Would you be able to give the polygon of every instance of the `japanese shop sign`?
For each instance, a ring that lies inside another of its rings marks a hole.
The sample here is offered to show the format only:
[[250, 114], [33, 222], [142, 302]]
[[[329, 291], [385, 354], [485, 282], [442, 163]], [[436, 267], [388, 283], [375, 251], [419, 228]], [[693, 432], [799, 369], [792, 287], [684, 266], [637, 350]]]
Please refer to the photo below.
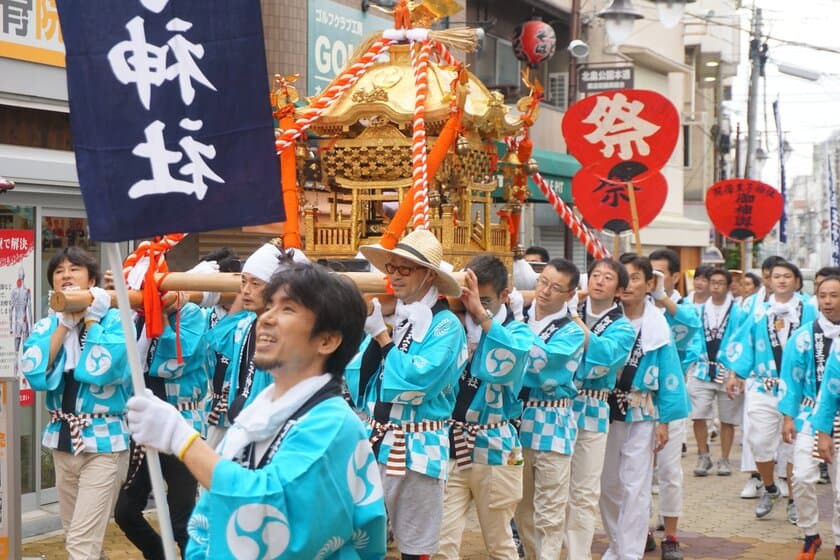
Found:
[[778, 190], [764, 183], [750, 179], [728, 179], [714, 184], [706, 193], [706, 207], [708, 215], [716, 229], [728, 238], [739, 241], [753, 237], [761, 240], [769, 233], [781, 217], [784, 204], [784, 199]]
[[307, 94], [316, 96], [345, 68], [355, 48], [372, 32], [393, 27], [392, 19], [376, 16], [374, 9], [366, 13], [356, 8], [351, 8], [332, 0], [309, 0]]
[[62, 67], [65, 65], [64, 45], [55, 0], [0, 0], [0, 57], [10, 58]]
[[593, 93], [611, 90], [632, 89], [634, 84], [634, 70], [632, 66], [619, 66], [615, 67], [585, 67], [581, 69], [579, 77], [580, 91], [587, 93]]
[[58, 5], [67, 51], [71, 120], [78, 169], [92, 240], [117, 241], [180, 231], [197, 232], [243, 225], [256, 225], [284, 220], [277, 159], [274, 149], [274, 132], [267, 82], [259, 0], [206, 0], [200, 3], [187, 0], [62, 0]]

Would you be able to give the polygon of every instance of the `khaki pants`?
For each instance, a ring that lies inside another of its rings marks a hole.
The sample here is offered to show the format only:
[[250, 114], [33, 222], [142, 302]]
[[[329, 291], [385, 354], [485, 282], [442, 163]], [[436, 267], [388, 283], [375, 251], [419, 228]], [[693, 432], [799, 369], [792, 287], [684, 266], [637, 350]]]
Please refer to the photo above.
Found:
[[537, 451], [524, 448], [525, 467], [523, 475], [523, 496], [515, 515], [515, 519], [521, 542], [525, 548], [526, 559], [555, 560], [560, 557], [564, 536], [566, 510], [569, 496], [569, 481], [571, 466], [571, 456], [549, 451]]
[[592, 559], [591, 548], [594, 534], [599, 516], [599, 502], [601, 487], [601, 477], [608, 434], [584, 430], [579, 430], [571, 462], [569, 502], [567, 509], [566, 542], [569, 559], [588, 560]]
[[117, 496], [126, 476], [129, 462], [129, 451], [113, 453], [82, 453], [76, 456], [71, 453], [53, 450], [61, 522], [66, 536], [66, 546], [69, 560], [88, 560], [100, 558], [102, 547], [107, 526], [114, 509]]
[[455, 461], [450, 461], [449, 477], [445, 489], [443, 519], [441, 532], [439, 552], [432, 557], [436, 560], [449, 559], [454, 560], [460, 557], [459, 552], [463, 532], [470, 503], [474, 501], [488, 557], [492, 559], [507, 560], [517, 558], [517, 552], [513, 540], [510, 521], [522, 496], [522, 466], [473, 464], [468, 470], [456, 471]]

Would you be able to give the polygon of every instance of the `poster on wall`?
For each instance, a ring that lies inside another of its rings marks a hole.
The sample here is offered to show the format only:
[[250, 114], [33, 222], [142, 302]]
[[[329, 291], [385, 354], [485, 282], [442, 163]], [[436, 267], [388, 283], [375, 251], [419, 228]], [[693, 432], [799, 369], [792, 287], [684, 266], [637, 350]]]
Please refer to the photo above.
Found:
[[[0, 377], [19, 377], [18, 364], [18, 354], [23, 343], [29, 335], [34, 322], [33, 307], [33, 294], [35, 271], [34, 230], [2, 229], [0, 233]], [[30, 406], [34, 404], [34, 393], [29, 385], [21, 382], [20, 401], [21, 406]]]
[[65, 67], [65, 53], [55, 0], [15, 0], [0, 2], [0, 57], [4, 57], [60, 67]]

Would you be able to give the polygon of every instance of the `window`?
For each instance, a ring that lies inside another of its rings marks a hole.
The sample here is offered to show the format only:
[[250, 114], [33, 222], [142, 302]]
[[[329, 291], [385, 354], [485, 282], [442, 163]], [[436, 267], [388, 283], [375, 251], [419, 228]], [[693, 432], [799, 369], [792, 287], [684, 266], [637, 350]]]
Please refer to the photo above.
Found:
[[565, 112], [568, 106], [568, 72], [548, 72], [547, 85], [545, 95], [545, 101], [550, 104], [556, 107], [561, 111]]
[[489, 35], [484, 39], [482, 47], [475, 53], [475, 75], [491, 90], [501, 90], [506, 99], [517, 97], [520, 93], [520, 62], [516, 59], [511, 42]]

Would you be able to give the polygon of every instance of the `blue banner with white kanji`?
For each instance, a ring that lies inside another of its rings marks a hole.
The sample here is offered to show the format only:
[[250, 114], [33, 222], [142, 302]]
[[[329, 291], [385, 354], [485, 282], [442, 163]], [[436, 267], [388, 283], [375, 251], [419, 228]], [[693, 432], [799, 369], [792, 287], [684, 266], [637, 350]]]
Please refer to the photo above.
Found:
[[62, 0], [57, 3], [66, 52], [71, 124], [78, 172], [92, 240], [119, 241], [173, 232], [197, 232], [237, 226], [266, 224], [285, 220], [269, 93], [259, 0]]

